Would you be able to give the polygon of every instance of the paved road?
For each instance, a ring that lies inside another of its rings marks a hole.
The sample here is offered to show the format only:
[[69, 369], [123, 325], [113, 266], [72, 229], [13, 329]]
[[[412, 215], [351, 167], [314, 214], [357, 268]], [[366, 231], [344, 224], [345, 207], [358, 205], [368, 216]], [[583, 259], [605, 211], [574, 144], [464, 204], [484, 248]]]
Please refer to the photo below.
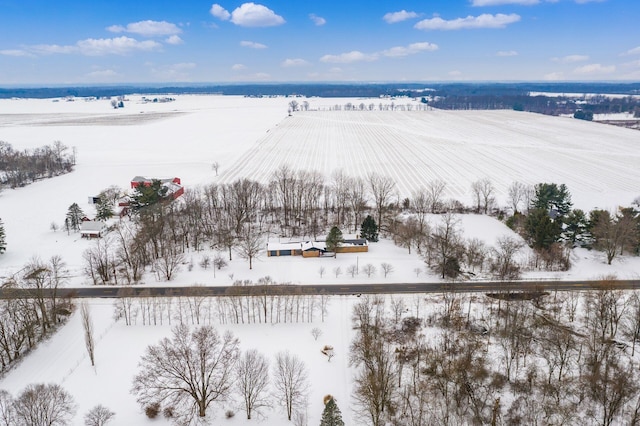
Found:
[[[58, 297], [91, 298], [112, 298], [130, 296], [188, 296], [192, 295], [209, 296], [240, 295], [254, 295], [317, 294], [338, 295], [436, 293], [451, 290], [466, 292], [530, 291], [577, 290], [597, 289], [605, 286], [620, 289], [640, 289], [640, 280], [621, 280], [609, 281], [605, 284], [601, 281], [546, 281], [482, 282], [463, 282], [447, 283], [443, 282], [429, 283], [407, 283], [345, 284], [329, 285], [319, 284], [297, 285], [251, 286], [246, 287], [228, 286], [206, 287], [175, 287], [169, 286], [147, 287], [138, 286], [122, 287], [100, 286], [57, 289]], [[33, 290], [23, 289], [0, 289], [0, 299], [18, 297], [29, 297], [35, 294]], [[47, 291], [43, 291], [44, 297], [51, 294]]]

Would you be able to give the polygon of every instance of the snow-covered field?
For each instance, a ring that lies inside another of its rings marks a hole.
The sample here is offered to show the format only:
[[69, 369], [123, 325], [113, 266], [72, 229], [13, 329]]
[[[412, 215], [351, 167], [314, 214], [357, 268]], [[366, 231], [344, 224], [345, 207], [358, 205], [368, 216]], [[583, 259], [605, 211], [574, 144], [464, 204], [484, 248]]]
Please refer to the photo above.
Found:
[[[0, 139], [19, 149], [34, 148], [58, 140], [78, 151], [75, 172], [14, 190], [7, 189], [0, 193], [0, 214], [6, 230], [8, 251], [0, 257], [0, 279], [10, 275], [35, 255], [45, 260], [60, 253], [72, 273], [71, 285], [83, 285], [82, 253], [92, 242], [49, 228], [52, 222], [61, 225], [69, 205], [76, 202], [89, 214], [94, 213], [86, 198], [114, 184], [126, 189], [132, 176], [180, 177], [187, 188], [211, 182], [229, 182], [241, 176], [266, 182], [274, 170], [284, 163], [295, 169], [314, 169], [328, 175], [338, 168], [353, 176], [364, 176], [372, 170], [395, 179], [400, 197], [436, 178], [447, 182], [447, 196], [469, 202], [471, 181], [487, 177], [495, 184], [501, 202], [512, 181], [566, 183], [576, 206], [587, 210], [628, 205], [640, 192], [640, 132], [570, 119], [510, 111], [326, 111], [332, 105], [361, 102], [353, 99], [309, 99], [310, 106], [321, 110], [287, 114], [289, 97], [254, 99], [239, 97], [175, 95], [176, 101], [162, 104], [140, 103], [141, 96], [130, 96], [123, 109], [113, 110], [108, 101], [0, 100]], [[82, 425], [82, 414], [100, 402], [118, 413], [113, 425], [149, 424], [128, 390], [143, 348], [167, 335], [170, 327], [114, 324], [111, 302], [99, 299], [91, 302], [97, 337], [97, 369], [92, 369], [86, 356], [78, 313], [53, 339], [43, 344], [0, 382], [0, 387], [15, 394], [29, 382], [59, 382], [74, 395], [79, 406], [74, 425]], [[375, 282], [404, 282], [434, 280], [419, 257], [386, 241], [371, 245], [370, 252], [357, 255], [340, 255], [335, 259], [259, 258], [250, 272], [246, 261], [236, 259], [218, 273], [198, 267], [201, 254], [192, 254], [193, 271], [184, 266], [176, 277], [176, 284], [226, 285], [232, 280], [255, 280], [268, 275], [278, 282], [306, 283]], [[327, 323], [231, 326], [245, 349], [255, 347], [270, 355], [287, 348], [304, 359], [311, 372], [310, 424], [317, 424], [322, 408], [321, 396], [334, 393], [348, 425], [357, 420], [350, 408], [350, 376], [347, 365], [347, 349], [351, 338], [350, 307], [356, 299], [333, 297]], [[598, 253], [576, 250], [573, 255], [574, 267], [566, 273], [527, 273], [526, 278], [592, 279], [612, 273], [621, 278], [637, 278], [640, 273], [638, 258], [616, 258], [609, 268]], [[514, 235], [505, 225], [490, 217], [472, 215], [459, 217], [465, 238], [480, 238], [490, 245], [501, 235]], [[356, 262], [361, 266], [371, 263], [379, 270], [373, 277], [347, 275], [347, 267]], [[338, 354], [329, 364], [319, 351], [320, 345], [333, 344]], [[228, 422], [218, 409], [218, 424], [244, 424], [241, 412]], [[381, 262], [391, 263], [395, 269], [386, 279], [379, 273]], [[263, 424], [273, 426], [285, 423], [277, 410]], [[325, 334], [316, 343], [309, 332], [313, 326], [319, 326]], [[214, 162], [220, 163], [219, 176], [211, 169]], [[145, 284], [159, 284], [150, 275]], [[343, 272], [336, 278], [334, 271], [338, 266]]]

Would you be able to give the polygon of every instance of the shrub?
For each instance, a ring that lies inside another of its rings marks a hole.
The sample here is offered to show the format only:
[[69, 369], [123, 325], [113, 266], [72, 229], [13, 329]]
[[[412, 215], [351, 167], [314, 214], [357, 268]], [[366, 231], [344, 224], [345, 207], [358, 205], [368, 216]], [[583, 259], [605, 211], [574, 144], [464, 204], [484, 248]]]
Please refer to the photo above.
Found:
[[146, 407], [145, 408], [145, 413], [148, 418], [153, 419], [157, 417], [160, 411], [160, 404], [156, 402], [151, 404]]
[[227, 410], [225, 413], [225, 417], [228, 419], [230, 419], [234, 417], [235, 416], [235, 412], [231, 410]]
[[163, 410], [163, 414], [165, 418], [170, 419], [174, 417], [175, 416], [175, 412], [173, 407], [169, 406], [170, 407], [165, 407]]

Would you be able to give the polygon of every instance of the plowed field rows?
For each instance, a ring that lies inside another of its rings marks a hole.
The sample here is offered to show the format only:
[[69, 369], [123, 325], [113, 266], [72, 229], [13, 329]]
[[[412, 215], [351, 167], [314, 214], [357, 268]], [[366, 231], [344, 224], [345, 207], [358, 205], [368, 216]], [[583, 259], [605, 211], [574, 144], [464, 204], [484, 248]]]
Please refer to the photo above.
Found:
[[[220, 177], [222, 182], [230, 182], [240, 177], [248, 177], [266, 183], [278, 167], [285, 164], [295, 169], [316, 170], [328, 176], [336, 169], [342, 169], [350, 175], [364, 177], [373, 171], [394, 178], [400, 197], [409, 197], [412, 191], [431, 180], [440, 179], [447, 182], [447, 196], [466, 202], [471, 198], [470, 187], [473, 181], [487, 177], [494, 183], [499, 200], [505, 201], [508, 187], [514, 180], [528, 183], [551, 182], [568, 184], [576, 206], [584, 208], [602, 207], [607, 208], [629, 203], [640, 194], [640, 132], [566, 118], [552, 117], [513, 111], [437, 111], [319, 111], [299, 112], [286, 119], [259, 140], [231, 167], [227, 167]], [[595, 198], [611, 204], [598, 206], [591, 204]]]

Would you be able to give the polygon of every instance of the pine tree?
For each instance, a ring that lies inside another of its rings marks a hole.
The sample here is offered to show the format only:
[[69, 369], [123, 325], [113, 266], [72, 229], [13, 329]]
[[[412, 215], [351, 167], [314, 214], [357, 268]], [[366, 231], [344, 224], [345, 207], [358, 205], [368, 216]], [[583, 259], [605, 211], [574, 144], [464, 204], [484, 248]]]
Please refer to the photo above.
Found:
[[342, 418], [341, 412], [333, 398], [330, 398], [326, 405], [322, 414], [320, 426], [345, 426], [344, 422]]
[[77, 203], [73, 203], [69, 208], [65, 220], [65, 226], [68, 232], [71, 230], [78, 231], [82, 222], [82, 218], [85, 216], [84, 213]]
[[96, 206], [96, 219], [100, 220], [105, 221], [114, 216], [114, 212], [112, 206], [109, 201], [101, 198], [101, 200]]
[[341, 231], [338, 227], [334, 226], [331, 229], [326, 239], [326, 247], [327, 251], [335, 253], [337, 248], [343, 241], [343, 235]]
[[378, 227], [374, 219], [369, 215], [365, 219], [361, 225], [361, 237], [366, 239], [371, 242], [378, 242]]
[[0, 220], [0, 254], [1, 254], [6, 251], [6, 243], [4, 226], [1, 218]]

